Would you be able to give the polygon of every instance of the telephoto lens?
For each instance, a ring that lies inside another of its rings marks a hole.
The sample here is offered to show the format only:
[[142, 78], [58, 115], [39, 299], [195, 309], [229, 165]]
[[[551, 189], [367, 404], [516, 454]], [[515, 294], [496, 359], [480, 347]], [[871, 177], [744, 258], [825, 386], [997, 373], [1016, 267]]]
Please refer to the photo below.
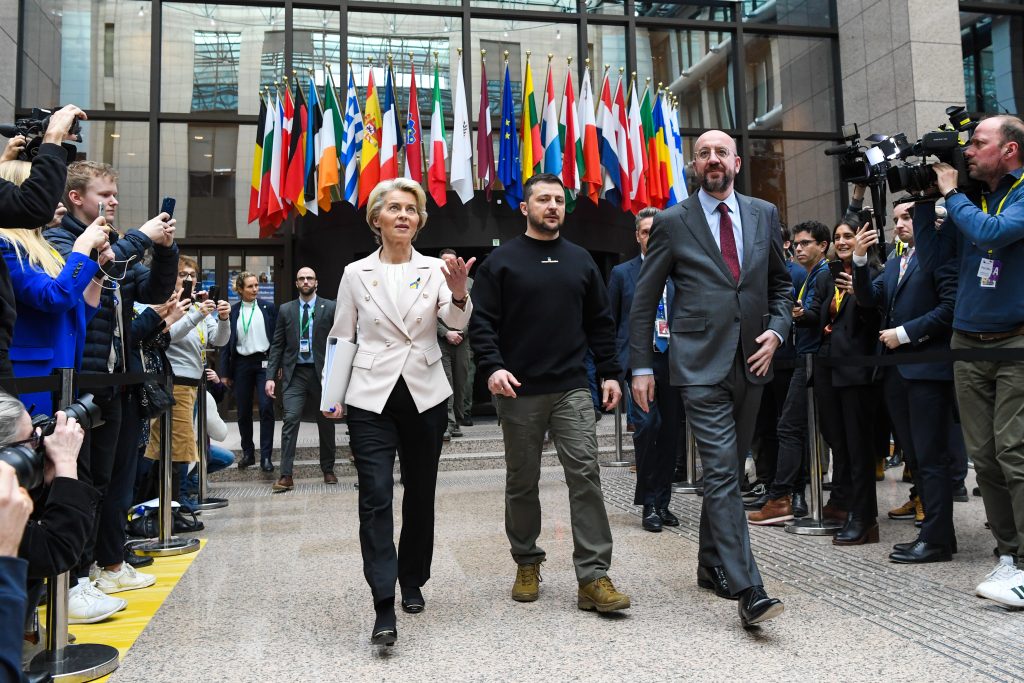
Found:
[[[96, 405], [92, 394], [82, 394], [81, 396], [63, 409], [68, 418], [73, 418], [86, 430], [104, 425], [101, 409]], [[33, 426], [39, 428], [43, 437], [53, 434], [56, 424], [56, 418], [38, 415], [33, 418]]]
[[30, 492], [43, 484], [44, 458], [43, 453], [26, 444], [18, 444], [11, 446], [0, 447], [0, 462], [6, 462], [14, 468], [19, 484]]

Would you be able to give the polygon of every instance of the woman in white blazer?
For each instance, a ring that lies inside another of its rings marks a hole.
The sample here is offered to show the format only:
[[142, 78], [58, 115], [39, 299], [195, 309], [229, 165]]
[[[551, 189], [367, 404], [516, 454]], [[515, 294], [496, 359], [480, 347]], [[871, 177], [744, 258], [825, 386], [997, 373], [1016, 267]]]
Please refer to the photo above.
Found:
[[[421, 613], [426, 605], [420, 589], [429, 578], [433, 546], [434, 502], [438, 463], [447, 421], [446, 401], [453, 392], [444, 374], [436, 332], [436, 320], [439, 316], [450, 328], [464, 329], [472, 309], [466, 284], [474, 259], [445, 261], [420, 255], [411, 244], [426, 222], [425, 193], [418, 183], [402, 178], [379, 183], [368, 198], [367, 221], [382, 247], [369, 256], [346, 266], [339, 288], [332, 336], [358, 343], [344, 406], [338, 405], [327, 416], [339, 418], [347, 412], [348, 429], [359, 482], [360, 539], [365, 577], [371, 589], [376, 615], [370, 642], [392, 646], [397, 639], [394, 584], [400, 583], [403, 611]], [[402, 531], [397, 555], [393, 541], [393, 468], [396, 451], [401, 461], [404, 487]]]

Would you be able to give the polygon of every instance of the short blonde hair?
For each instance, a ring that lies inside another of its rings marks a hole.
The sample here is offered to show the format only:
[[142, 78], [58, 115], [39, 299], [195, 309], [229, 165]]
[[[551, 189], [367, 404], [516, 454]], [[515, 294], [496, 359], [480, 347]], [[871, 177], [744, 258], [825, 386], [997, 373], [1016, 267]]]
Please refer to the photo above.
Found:
[[234, 290], [240, 294], [245, 285], [246, 280], [250, 278], [256, 278], [258, 283], [259, 279], [258, 276], [254, 273], [247, 271], [243, 271], [237, 275], [234, 284]]
[[117, 184], [118, 179], [118, 173], [111, 165], [95, 161], [85, 160], [71, 163], [68, 167], [64, 198], [64, 202], [67, 207], [71, 207], [70, 192], [75, 191], [83, 194], [90, 183], [94, 178], [101, 177], [106, 178]]
[[403, 191], [415, 196], [419, 221], [413, 240], [417, 237], [425, 226], [428, 215], [425, 208], [426, 204], [426, 195], [420, 184], [410, 179], [404, 178], [397, 178], [379, 182], [369, 195], [367, 203], [367, 223], [379, 242], [381, 237], [381, 231], [374, 223], [379, 217], [384, 207], [384, 202], [387, 194], [393, 191]]

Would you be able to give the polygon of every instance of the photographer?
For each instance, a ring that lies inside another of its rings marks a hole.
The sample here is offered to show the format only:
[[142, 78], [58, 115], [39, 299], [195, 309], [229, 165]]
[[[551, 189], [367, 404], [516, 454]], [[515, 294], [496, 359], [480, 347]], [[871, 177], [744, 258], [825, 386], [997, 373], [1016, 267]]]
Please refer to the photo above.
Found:
[[[946, 163], [933, 164], [938, 190], [944, 198], [948, 217], [939, 230], [935, 226], [935, 207], [933, 202], [920, 203], [913, 217], [914, 231], [923, 269], [936, 272], [949, 258], [956, 258], [960, 271], [954, 314], [951, 349], [1024, 349], [1024, 144], [1024, 122], [1008, 114], [985, 119], [978, 124], [963, 154], [971, 178], [983, 186], [978, 208], [958, 187], [958, 172]], [[973, 461], [991, 530], [997, 542], [998, 564], [975, 590], [978, 595], [1011, 607], [1024, 607], [1024, 361], [957, 361], [954, 365], [954, 377], [966, 448]]]
[[[66, 138], [77, 119], [85, 119], [86, 115], [76, 106], [70, 104], [52, 115], [36, 155], [32, 161], [30, 174], [21, 187], [0, 179], [0, 224], [13, 228], [33, 228], [44, 225], [51, 219], [63, 193], [66, 176], [66, 152], [60, 145]], [[12, 370], [8, 356], [16, 315], [16, 302], [8, 271], [4, 265], [0, 265], [0, 376], [12, 376]], [[27, 141], [22, 137], [13, 138], [12, 152], [5, 151], [4, 160], [16, 155]]]
[[28, 603], [26, 588], [27, 562], [16, 556], [33, 504], [25, 489], [20, 487], [13, 467], [5, 462], [0, 462], [0, 679], [7, 681], [18, 681], [21, 676], [21, 656], [23, 636], [23, 625]]
[[[99, 310], [88, 324], [82, 364], [83, 373], [105, 374], [126, 371], [129, 366], [125, 353], [132, 348], [130, 319], [134, 302], [163, 303], [173, 290], [177, 272], [178, 252], [174, 243], [175, 221], [161, 212], [137, 230], [129, 230], [123, 234], [111, 230], [109, 237], [115, 260], [106, 267]], [[97, 489], [101, 497], [93, 539], [86, 546], [76, 572], [79, 577], [87, 577], [94, 556], [101, 569], [98, 581], [112, 592], [144, 587], [154, 580], [152, 576], [134, 573], [123, 566], [125, 533], [121, 502], [127, 498], [134, 485], [130, 461], [137, 457], [138, 421], [130, 418], [139, 401], [136, 389], [113, 384], [112, 389], [96, 395], [106, 424], [89, 432], [79, 460], [79, 476]], [[114, 223], [118, 204], [118, 174], [110, 165], [89, 161], [79, 161], [69, 165], [64, 203], [68, 210], [60, 225], [45, 232], [44, 236], [66, 259], [76, 240], [102, 212], [108, 223]], [[148, 250], [152, 250], [152, 264], [150, 269], [141, 263]], [[73, 600], [69, 605], [70, 618], [74, 621], [77, 602]]]

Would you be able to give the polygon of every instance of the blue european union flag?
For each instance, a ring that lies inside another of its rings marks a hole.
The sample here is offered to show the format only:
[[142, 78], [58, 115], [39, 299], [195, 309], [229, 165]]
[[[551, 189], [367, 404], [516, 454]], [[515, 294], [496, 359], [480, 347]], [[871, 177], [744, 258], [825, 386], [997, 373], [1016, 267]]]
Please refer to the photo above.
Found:
[[506, 201], [511, 208], [518, 210], [519, 205], [523, 198], [523, 191], [518, 136], [516, 126], [516, 118], [508, 65], [506, 62], [505, 76], [502, 97], [502, 118], [500, 132], [498, 166], [496, 172], [499, 179], [505, 188]]

